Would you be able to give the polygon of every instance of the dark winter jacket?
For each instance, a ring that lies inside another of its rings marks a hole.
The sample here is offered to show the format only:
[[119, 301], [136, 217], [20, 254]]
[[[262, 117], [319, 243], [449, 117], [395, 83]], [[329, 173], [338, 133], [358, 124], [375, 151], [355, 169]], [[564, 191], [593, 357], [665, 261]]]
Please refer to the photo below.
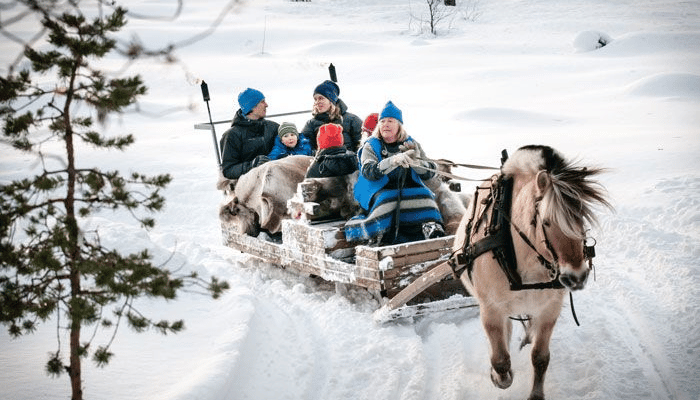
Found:
[[317, 178], [341, 176], [353, 173], [358, 169], [358, 160], [355, 153], [341, 146], [324, 149], [318, 152], [314, 160], [307, 171], [306, 178]]
[[273, 148], [278, 131], [279, 126], [276, 122], [264, 119], [260, 120], [250, 120], [243, 116], [240, 108], [235, 116], [231, 127], [222, 136], [220, 143], [222, 154], [222, 172], [225, 177], [231, 179], [237, 179], [242, 175], [252, 169], [252, 161], [258, 156], [262, 155], [267, 156]]
[[340, 107], [342, 121], [331, 121], [329, 117], [328, 113], [322, 113], [315, 116], [306, 123], [300, 134], [306, 136], [309, 140], [313, 149], [317, 150], [317, 139], [318, 131], [320, 126], [329, 123], [335, 123], [340, 124], [343, 128], [343, 134], [344, 144], [347, 149], [355, 152], [358, 150], [362, 135], [362, 120], [357, 116], [347, 111], [347, 107], [343, 101], [338, 98], [337, 106]]
[[294, 155], [302, 155], [311, 156], [313, 155], [313, 151], [307, 138], [303, 136], [298, 136], [298, 138], [296, 146], [292, 148], [288, 147], [282, 142], [280, 137], [278, 136], [276, 137], [274, 146], [272, 150], [268, 156], [271, 160], [275, 160], [283, 158], [287, 156]]

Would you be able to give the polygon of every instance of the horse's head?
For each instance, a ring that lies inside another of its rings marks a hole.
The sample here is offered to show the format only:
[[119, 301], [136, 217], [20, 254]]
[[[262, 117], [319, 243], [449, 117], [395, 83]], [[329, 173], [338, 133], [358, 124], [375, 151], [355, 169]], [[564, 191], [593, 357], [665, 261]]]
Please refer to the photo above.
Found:
[[534, 226], [538, 251], [559, 274], [559, 281], [570, 290], [578, 290], [584, 287], [589, 271], [584, 254], [584, 220], [576, 214], [566, 215], [561, 212], [562, 204], [551, 204], [558, 199], [556, 192], [558, 188], [554, 186], [552, 175], [544, 169], [537, 173], [534, 184], [536, 189], [535, 206]]
[[522, 213], [521, 221], [529, 220], [530, 227], [526, 230], [537, 253], [546, 260], [553, 275], [559, 273], [559, 281], [569, 290], [578, 290], [584, 288], [589, 272], [589, 268], [584, 248], [586, 225], [596, 223], [592, 205], [597, 204], [611, 207], [604, 195], [604, 190], [598, 183], [590, 179], [591, 176], [601, 173], [603, 169], [579, 167], [567, 161], [557, 151], [545, 146], [526, 146], [518, 151], [504, 166], [504, 172], [519, 176], [530, 182], [520, 182], [521, 189], [517, 198], [514, 198], [513, 211]]

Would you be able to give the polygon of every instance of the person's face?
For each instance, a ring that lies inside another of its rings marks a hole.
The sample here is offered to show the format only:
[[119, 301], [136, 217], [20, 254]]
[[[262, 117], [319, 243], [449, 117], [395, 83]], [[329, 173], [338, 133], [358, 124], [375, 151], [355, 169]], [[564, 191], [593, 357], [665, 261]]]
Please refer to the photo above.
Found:
[[263, 119], [266, 115], [266, 110], [268, 106], [268, 105], [265, 100], [266, 99], [263, 99], [254, 107], [248, 115], [248, 118], [252, 120]]
[[296, 146], [298, 141], [298, 136], [292, 133], [289, 133], [280, 139], [285, 146], [292, 148]]
[[397, 119], [389, 117], [379, 120], [380, 129], [379, 127], [380, 133], [382, 138], [385, 143], [393, 143], [397, 141], [398, 137], [400, 123]]
[[314, 108], [317, 113], [322, 113], [327, 112], [331, 109], [331, 104], [330, 100], [323, 96], [319, 94], [314, 94], [313, 98], [314, 100]]

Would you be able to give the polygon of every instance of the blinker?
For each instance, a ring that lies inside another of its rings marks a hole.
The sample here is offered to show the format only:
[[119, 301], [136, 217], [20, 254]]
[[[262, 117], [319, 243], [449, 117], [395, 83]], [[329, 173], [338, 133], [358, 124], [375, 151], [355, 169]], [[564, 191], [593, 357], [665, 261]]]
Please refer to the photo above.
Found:
[[[596, 243], [595, 239], [591, 238], [586, 238], [588, 239], [584, 239], [584, 249], [583, 247], [584, 258], [589, 259], [589, 260], [595, 257], [596, 253], [595, 252], [595, 247], [594, 247]], [[590, 245], [586, 244], [589, 240], [590, 239], [593, 243]]]
[[593, 259], [591, 258], [595, 257], [595, 250], [594, 246], [584, 246], [584, 257], [588, 259]]

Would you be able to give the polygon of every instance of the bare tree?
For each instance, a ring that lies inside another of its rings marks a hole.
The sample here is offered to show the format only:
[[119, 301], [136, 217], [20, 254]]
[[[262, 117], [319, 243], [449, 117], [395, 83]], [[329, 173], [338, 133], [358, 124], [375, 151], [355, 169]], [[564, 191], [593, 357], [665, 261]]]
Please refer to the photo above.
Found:
[[[425, 0], [425, 8], [421, 7], [421, 12], [417, 17], [412, 8], [409, 12], [410, 17], [409, 24], [409, 29], [421, 33], [429, 32], [437, 37], [441, 28], [447, 26], [447, 30], [451, 29], [453, 21], [458, 17], [466, 21], [475, 21], [481, 14], [478, 7], [480, 0], [465, 0], [452, 3], [442, 0]], [[417, 22], [417, 28], [414, 27]], [[410, 1], [408, 6], [411, 7]]]
[[425, 0], [428, 7], [428, 15], [429, 19], [428, 22], [430, 31], [433, 35], [437, 35], [437, 28], [440, 23], [451, 15], [450, 11], [446, 7], [442, 0]]

